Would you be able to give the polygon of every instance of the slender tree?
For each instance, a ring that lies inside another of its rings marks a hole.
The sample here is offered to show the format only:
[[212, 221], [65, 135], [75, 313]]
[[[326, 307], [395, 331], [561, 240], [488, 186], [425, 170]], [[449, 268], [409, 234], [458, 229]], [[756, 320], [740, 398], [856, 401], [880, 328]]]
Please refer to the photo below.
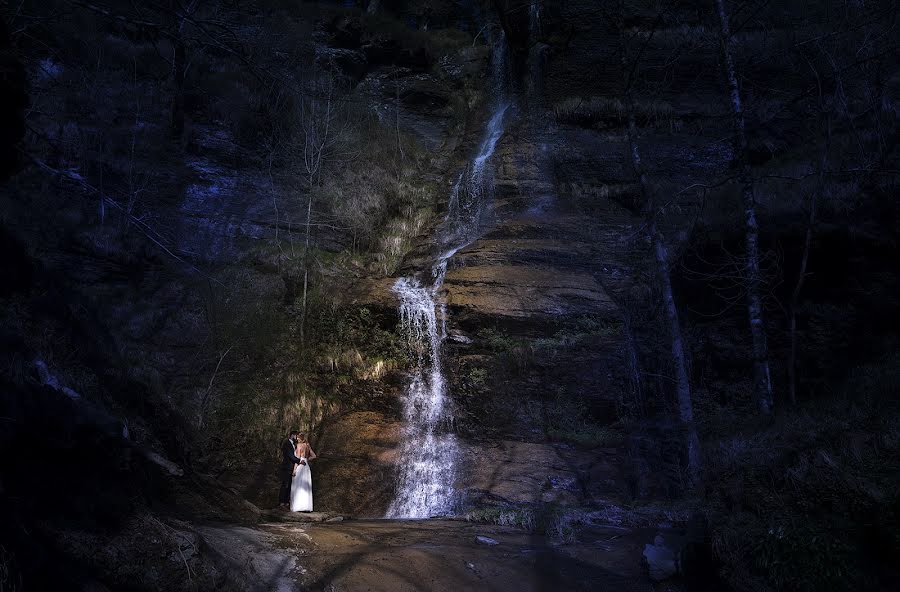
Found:
[[192, 0], [184, 4], [178, 0], [169, 0], [167, 17], [169, 21], [168, 35], [172, 46], [171, 66], [172, 94], [170, 120], [170, 125], [173, 136], [180, 139], [183, 135], [185, 124], [185, 87], [188, 66], [184, 35], [184, 31], [187, 20], [197, 10], [198, 0]]
[[315, 214], [314, 201], [327, 171], [341, 158], [340, 147], [345, 138], [351, 122], [341, 108], [342, 103], [337, 99], [337, 82], [333, 73], [313, 73], [315, 79], [310, 88], [301, 89], [297, 97], [297, 116], [294, 125], [294, 132], [288, 147], [287, 159], [294, 163], [293, 168], [302, 179], [305, 192], [304, 244], [302, 258], [303, 272], [300, 329], [301, 346], [305, 343], [305, 328], [308, 309], [308, 299], [310, 279], [310, 270], [314, 261], [312, 254], [314, 243], [313, 229], [319, 225], [314, 221]]
[[748, 148], [744, 111], [733, 54], [733, 39], [731, 34], [728, 14], [723, 0], [715, 0], [720, 26], [724, 73], [728, 84], [734, 132], [734, 156], [739, 164], [739, 180], [741, 187], [745, 226], [745, 260], [744, 267], [748, 313], [752, 344], [752, 356], [754, 368], [754, 390], [759, 411], [768, 416], [773, 410], [773, 391], [769, 365], [767, 340], [762, 295], [762, 280], [760, 271], [758, 209], [755, 185], [748, 157]]
[[675, 376], [675, 392], [678, 411], [678, 419], [682, 426], [688, 465], [688, 486], [692, 487], [699, 483], [701, 471], [700, 444], [693, 416], [692, 391], [687, 367], [685, 346], [671, 280], [669, 250], [656, 221], [657, 211], [653, 190], [649, 185], [643, 167], [637, 139], [637, 127], [635, 122], [634, 105], [626, 103], [629, 114], [628, 133], [630, 160], [641, 189], [647, 236], [650, 242], [655, 264], [655, 270], [669, 336], [671, 361]]
[[623, 74], [623, 102], [627, 115], [628, 157], [641, 192], [641, 209], [643, 214], [647, 238], [651, 246], [657, 284], [661, 297], [669, 339], [671, 365], [674, 372], [675, 396], [687, 460], [688, 478], [688, 487], [693, 488], [699, 483], [701, 475], [701, 460], [699, 439], [693, 415], [692, 391], [688, 369], [685, 344], [672, 286], [670, 253], [657, 221], [659, 208], [656, 202], [655, 190], [650, 183], [642, 160], [638, 139], [638, 129], [636, 119], [636, 106], [633, 96], [634, 78], [638, 69], [640, 58], [652, 38], [652, 34], [644, 41], [644, 45], [633, 60], [629, 60], [627, 51], [628, 43], [623, 25], [625, 8], [620, 4], [620, 21], [617, 25], [620, 36], [620, 55]]
[[259, 75], [241, 46], [238, 23], [247, 15], [241, 9], [241, 2], [233, 2], [189, 0], [166, 0], [159, 2], [133, 2], [128, 6], [124, 3], [96, 1], [71, 0], [72, 4], [97, 15], [127, 30], [129, 34], [152, 40], [159, 54], [168, 66], [171, 97], [169, 122], [172, 135], [176, 138], [182, 138], [185, 128], [185, 105], [186, 85], [191, 64], [199, 53], [210, 50], [229, 54], [237, 58], [255, 74]]
[[806, 277], [813, 236], [817, 220], [818, 206], [826, 189], [829, 153], [831, 145], [832, 124], [830, 110], [825, 103], [821, 78], [814, 66], [810, 64], [818, 86], [818, 115], [821, 137], [821, 151], [817, 169], [817, 177], [815, 187], [809, 194], [808, 216], [798, 274], [790, 299], [788, 310], [790, 351], [788, 364], [789, 396], [792, 406], [797, 400], [797, 374], [796, 370], [798, 345], [797, 326], [797, 310], [799, 306], [800, 296]]
[[[808, 217], [799, 269], [795, 285], [791, 295], [789, 306], [789, 331], [790, 351], [788, 365], [789, 391], [789, 398], [792, 405], [797, 403], [797, 377], [796, 373], [798, 344], [797, 327], [797, 310], [799, 306], [801, 292], [806, 276], [813, 234], [816, 222], [818, 203], [820, 196], [820, 191], [818, 187], [809, 197]], [[824, 173], [820, 172], [820, 176], [824, 176]]]

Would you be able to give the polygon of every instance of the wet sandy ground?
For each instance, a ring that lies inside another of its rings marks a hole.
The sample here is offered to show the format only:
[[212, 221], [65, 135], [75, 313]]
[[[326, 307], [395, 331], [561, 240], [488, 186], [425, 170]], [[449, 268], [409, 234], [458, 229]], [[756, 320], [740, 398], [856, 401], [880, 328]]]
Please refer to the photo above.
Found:
[[[340, 522], [270, 523], [252, 527], [207, 526], [200, 529], [208, 545], [249, 588], [263, 590], [319, 590], [332, 592], [463, 590], [504, 591], [623, 591], [648, 589], [649, 583], [640, 570], [641, 549], [647, 534], [615, 528], [599, 528], [581, 532], [575, 544], [552, 546], [542, 537], [511, 528], [454, 521], [349, 520]], [[477, 540], [486, 536], [497, 544]]]

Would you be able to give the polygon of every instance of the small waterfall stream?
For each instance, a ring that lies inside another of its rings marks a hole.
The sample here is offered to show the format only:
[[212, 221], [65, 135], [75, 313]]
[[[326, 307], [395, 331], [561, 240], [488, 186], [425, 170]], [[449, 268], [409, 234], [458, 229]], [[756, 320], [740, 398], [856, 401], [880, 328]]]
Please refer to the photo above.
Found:
[[441, 364], [441, 348], [446, 335], [446, 307], [439, 299], [449, 259], [478, 237], [492, 192], [492, 179], [486, 172], [488, 163], [504, 130], [504, 118], [510, 105], [506, 95], [506, 44], [502, 34], [494, 43], [492, 56], [495, 100], [478, 152], [461, 173], [452, 191], [445, 220], [437, 229], [440, 254], [430, 271], [427, 283], [414, 276], [397, 279], [393, 289], [400, 301], [399, 311], [402, 329], [415, 360], [415, 366], [404, 397], [404, 427], [397, 492], [387, 511], [387, 518], [423, 518], [451, 514], [459, 501], [454, 486], [459, 448], [452, 430], [453, 417]]

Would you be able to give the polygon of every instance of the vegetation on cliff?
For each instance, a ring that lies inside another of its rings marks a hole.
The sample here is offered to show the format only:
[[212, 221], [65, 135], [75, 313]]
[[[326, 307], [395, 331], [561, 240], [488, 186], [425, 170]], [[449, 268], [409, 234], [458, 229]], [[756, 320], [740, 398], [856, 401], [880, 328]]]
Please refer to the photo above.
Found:
[[[441, 246], [434, 237], [458, 178], [478, 145], [490, 103], [488, 35], [504, 39], [510, 54], [502, 72], [515, 98], [486, 169], [493, 199], [484, 232], [450, 256], [438, 300], [446, 320], [445, 370], [460, 454], [461, 519], [525, 530], [571, 552], [604, 528], [629, 530], [628, 539], [675, 536], [684, 587], [751, 590], [887, 589], [898, 583], [898, 336], [898, 75], [895, 5], [886, 2], [415, 0], [340, 2], [29, 0], [1, 5], [0, 43], [0, 259], [5, 264], [0, 299], [0, 585], [54, 585], [58, 565], [80, 586], [199, 589], [241, 584], [209, 551], [197, 522], [255, 522], [274, 500], [276, 443], [290, 426], [309, 431], [316, 451], [317, 508], [380, 517], [394, 494], [402, 420], [400, 397], [411, 357], [397, 324], [395, 277], [428, 274]], [[63, 502], [44, 482], [45, 457], [70, 487]]]

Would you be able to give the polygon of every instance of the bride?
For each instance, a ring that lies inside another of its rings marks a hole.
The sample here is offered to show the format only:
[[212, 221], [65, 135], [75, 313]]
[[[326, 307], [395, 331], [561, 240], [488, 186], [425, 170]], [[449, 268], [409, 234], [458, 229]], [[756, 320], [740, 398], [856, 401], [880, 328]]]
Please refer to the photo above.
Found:
[[297, 512], [309, 512], [313, 511], [312, 481], [310, 468], [308, 463], [317, 457], [308, 442], [305, 434], [301, 433], [298, 437], [295, 452], [296, 456], [300, 458], [300, 463], [294, 466], [290, 495], [290, 511]]

